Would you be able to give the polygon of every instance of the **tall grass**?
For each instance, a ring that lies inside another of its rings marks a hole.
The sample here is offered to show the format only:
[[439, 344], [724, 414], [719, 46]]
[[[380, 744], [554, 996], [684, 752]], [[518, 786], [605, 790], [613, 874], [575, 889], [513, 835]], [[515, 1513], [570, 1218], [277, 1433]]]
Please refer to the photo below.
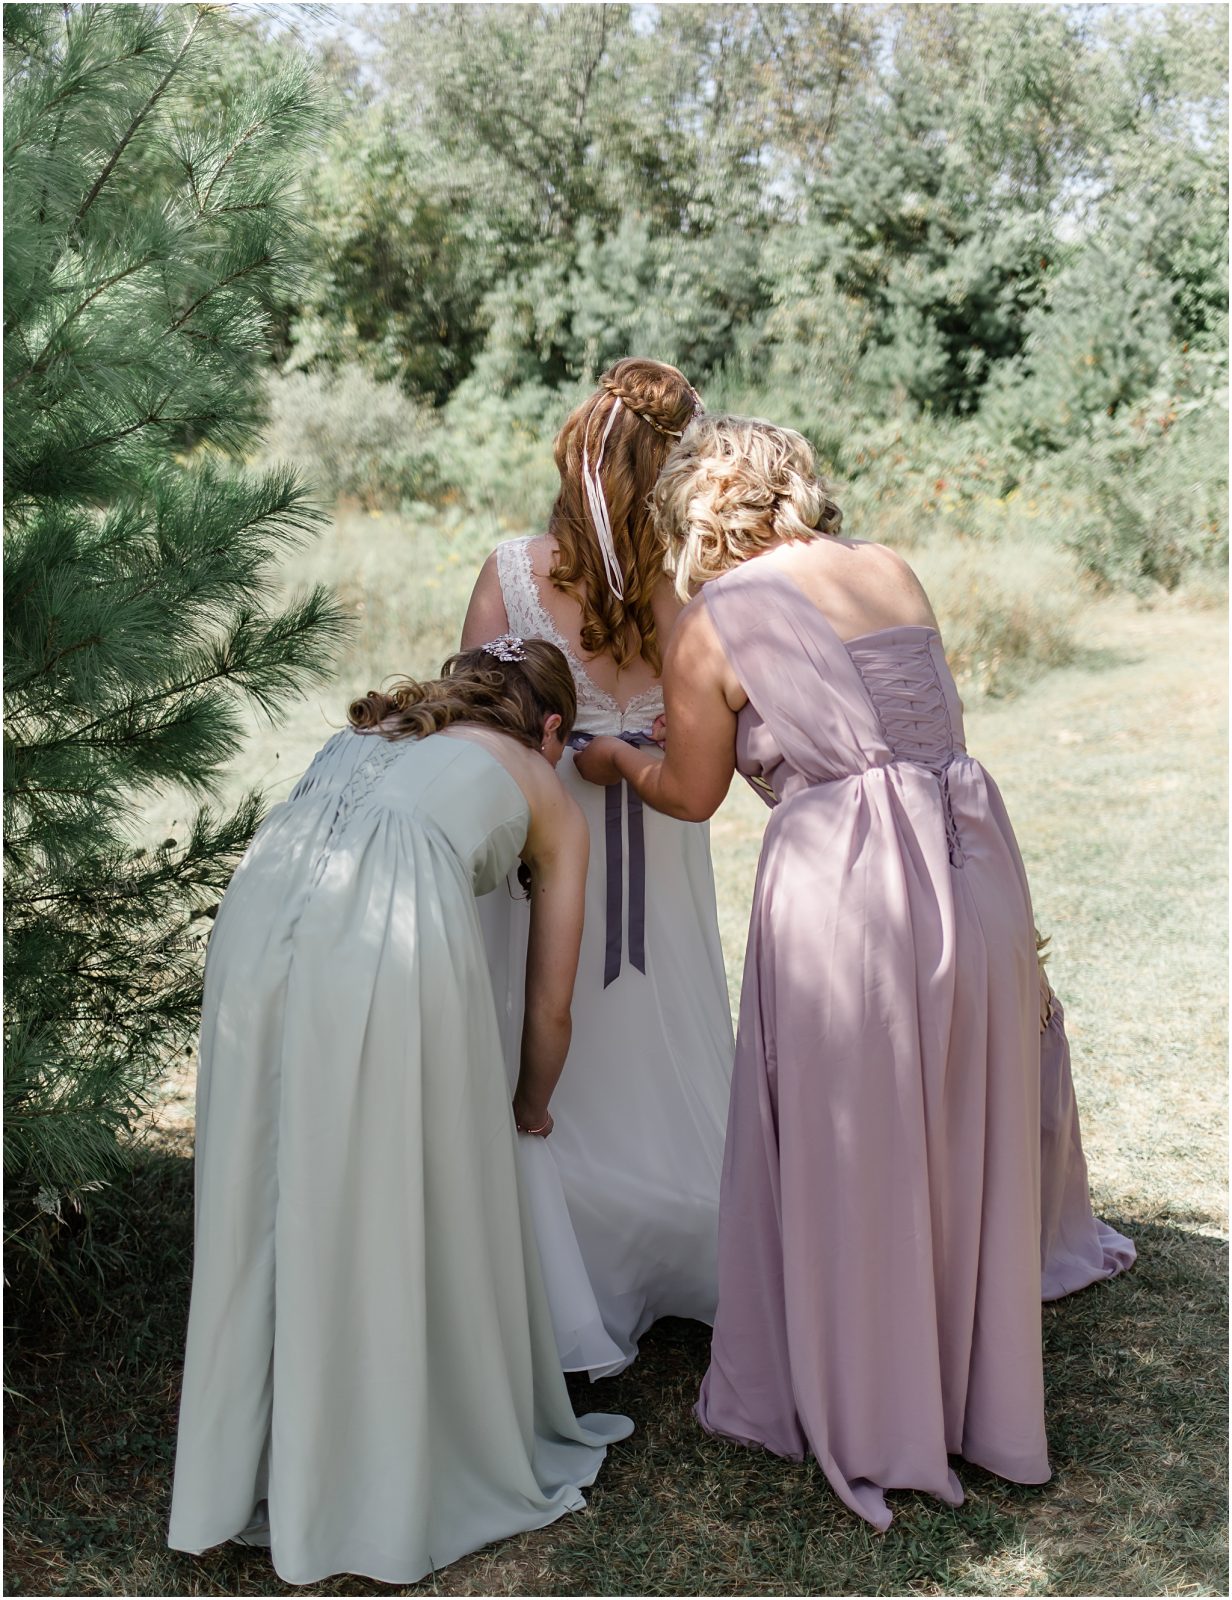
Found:
[[1084, 600], [1071, 557], [1051, 543], [1013, 538], [989, 545], [966, 540], [938, 538], [907, 554], [932, 600], [940, 624], [948, 662], [966, 699], [1001, 697], [1018, 691], [1029, 681], [1074, 659], [1078, 646], [1080, 616]]

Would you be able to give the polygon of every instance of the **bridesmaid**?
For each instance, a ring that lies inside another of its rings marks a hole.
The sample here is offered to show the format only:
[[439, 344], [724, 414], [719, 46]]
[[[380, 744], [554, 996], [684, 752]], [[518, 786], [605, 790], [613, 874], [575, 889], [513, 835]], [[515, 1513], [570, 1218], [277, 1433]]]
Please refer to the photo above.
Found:
[[[1044, 971], [1046, 941], [1037, 934], [1040, 981], [1040, 1132], [1041, 1294], [1044, 1302], [1060, 1299], [1128, 1269], [1137, 1258], [1134, 1243], [1093, 1214], [1062, 1006]], [[771, 808], [777, 804], [775, 792], [762, 779], [750, 776], [750, 786]]]
[[614, 740], [597, 740], [576, 759], [583, 776], [604, 785], [623, 777], [649, 805], [683, 819], [712, 815], [736, 768], [770, 786], [778, 802], [763, 840], [746, 960], [720, 1214], [719, 1313], [697, 1414], [707, 1430], [799, 1460], [810, 1447], [841, 1500], [881, 1530], [891, 1522], [884, 1491], [913, 1488], [961, 1504], [951, 1453], [1021, 1484], [1047, 1481], [1040, 1303], [1040, 993], [1030, 895], [1012, 829], [994, 782], [964, 750], [961, 711], [928, 599], [907, 564], [882, 546], [837, 538], [841, 517], [801, 435], [754, 420], [710, 416], [692, 424], [655, 487], [657, 521], [681, 597], [702, 587], [679, 621], [666, 660], [668, 753], [661, 763]]
[[[345, 1571], [404, 1586], [494, 1539], [542, 1526], [582, 1504], [610, 1443], [632, 1431], [624, 1417], [574, 1417], [560, 1370], [531, 1227], [515, 1171], [515, 1126], [546, 1138], [553, 1124], [548, 1105], [567, 1050], [587, 855], [585, 823], [554, 774], [576, 711], [571, 676], [554, 646], [506, 637], [446, 662], [441, 680], [367, 695], [256, 834], [218, 910], [206, 966], [197, 1104], [195, 1258], [169, 1544], [195, 1553], [229, 1539], [269, 1546], [280, 1578], [305, 1585]], [[512, 1111], [474, 897], [501, 880], [519, 855], [530, 870], [531, 951], [521, 1069]]]
[[[586, 816], [591, 844], [571, 1051], [554, 1107], [555, 1133], [528, 1177], [564, 1367], [598, 1377], [629, 1364], [646, 1327], [665, 1314], [713, 1322], [716, 1301], [718, 1204], [733, 1046], [707, 826], [648, 813], [618, 789], [605, 796], [574, 776], [572, 749], [561, 762], [560, 775]], [[554, 445], [561, 486], [544, 534], [505, 542], [489, 556], [477, 580], [463, 632], [464, 647], [508, 628], [558, 644], [570, 665], [578, 698], [577, 741], [605, 732], [648, 746], [662, 711], [661, 659], [680, 611], [651, 521], [649, 495], [669, 451], [701, 404], [676, 367], [630, 357], [614, 364], [564, 423]], [[525, 904], [501, 890], [480, 904], [510, 1066], [516, 1071], [527, 926]]]

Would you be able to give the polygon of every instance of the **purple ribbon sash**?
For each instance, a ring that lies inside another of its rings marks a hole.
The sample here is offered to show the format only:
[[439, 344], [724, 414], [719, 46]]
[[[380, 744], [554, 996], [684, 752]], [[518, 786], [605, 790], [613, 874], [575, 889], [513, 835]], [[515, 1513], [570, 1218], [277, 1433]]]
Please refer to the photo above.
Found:
[[[629, 852], [628, 891], [628, 944], [630, 964], [645, 975], [645, 877], [646, 871], [643, 806], [639, 796], [623, 781], [606, 787], [604, 823], [606, 884], [605, 891], [606, 935], [604, 975], [604, 988], [608, 987], [619, 975], [622, 967], [624, 920], [622, 901], [624, 880], [623, 848], [624, 820], [626, 814]], [[635, 747], [652, 745], [656, 742], [644, 733], [622, 733], [614, 736]], [[584, 748], [595, 735], [579, 732], [571, 736], [568, 742], [573, 749]]]

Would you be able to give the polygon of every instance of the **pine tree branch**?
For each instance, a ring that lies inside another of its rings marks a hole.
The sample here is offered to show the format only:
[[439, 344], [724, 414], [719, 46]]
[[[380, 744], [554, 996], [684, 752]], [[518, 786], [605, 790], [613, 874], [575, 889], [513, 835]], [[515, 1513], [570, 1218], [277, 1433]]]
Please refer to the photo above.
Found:
[[[81, 93], [81, 77], [74, 77], [56, 94], [39, 107], [30, 126], [32, 130], [38, 119], [68, 102]], [[106, 70], [120, 67], [139, 58], [142, 52], [132, 48], [99, 65], [97, 70], [101, 73]], [[6, 158], [10, 159], [24, 149], [33, 136], [32, 132], [15, 140], [6, 152]], [[67, 30], [72, 20], [72, 6], [65, 4], [61, 8]], [[62, 59], [56, 65], [63, 66]]]
[[154, 257], [151, 253], [104, 280], [57, 326], [32, 364], [16, 374], [5, 386], [4, 393], [7, 394], [31, 377], [50, 368], [57, 356], [52, 352], [56, 342], [70, 325], [87, 310], [89, 306], [110, 288], [146, 267]]
[[131, 744], [131, 739], [117, 735], [93, 739], [88, 737], [100, 729], [111, 727], [121, 718], [127, 719], [210, 684], [242, 678], [245, 670], [244, 664], [236, 662], [224, 654], [211, 669], [200, 672], [192, 678], [161, 688], [157, 693], [131, 701], [59, 738], [22, 747], [36, 751], [40, 756], [62, 748], [76, 746], [98, 750], [125, 749]]
[[249, 125], [232, 146], [210, 180], [200, 200], [200, 208], [204, 211], [208, 205], [209, 200], [214, 188], [238, 153], [253, 136], [269, 125], [270, 120], [267, 116], [257, 119]]
[[204, 304], [220, 291], [233, 283], [241, 280], [264, 266], [272, 264], [273, 258], [269, 252], [265, 252], [259, 257], [213, 285], [194, 302], [188, 308], [167, 330], [168, 335], [178, 331], [187, 320]]
[[[67, 105], [63, 105], [60, 110], [58, 121], [49, 146], [49, 157], [54, 157], [63, 129], [67, 111]], [[46, 205], [48, 193], [47, 182], [45, 177], [42, 189], [37, 217], [38, 224], [41, 228], [46, 220]]]
[[204, 9], [198, 8], [195, 18], [180, 48], [167, 71], [147, 101], [134, 118], [81, 204], [75, 220], [78, 227], [91, 208], [135, 134], [162, 97], [179, 68], [203, 19]]
[[115, 443], [143, 428], [157, 424], [164, 427], [189, 426], [205, 420], [213, 420], [213, 416], [204, 413], [172, 417], [155, 410], [127, 426], [108, 435], [103, 435], [72, 448], [65, 454], [70, 455], [80, 454]]

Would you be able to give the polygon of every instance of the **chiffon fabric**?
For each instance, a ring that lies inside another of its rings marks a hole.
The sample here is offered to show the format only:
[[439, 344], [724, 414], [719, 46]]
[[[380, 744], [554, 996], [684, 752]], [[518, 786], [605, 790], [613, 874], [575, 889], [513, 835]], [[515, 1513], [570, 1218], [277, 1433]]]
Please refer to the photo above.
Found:
[[169, 1544], [194, 1553], [233, 1537], [268, 1545], [283, 1580], [308, 1584], [345, 1571], [406, 1585], [492, 1540], [542, 1526], [581, 1506], [610, 1443], [632, 1431], [625, 1417], [574, 1415], [566, 1393], [515, 1153], [517, 1138], [474, 897], [504, 877], [525, 841], [529, 812], [519, 786], [487, 749], [450, 734], [393, 742], [347, 730], [330, 739], [290, 796], [261, 826], [221, 903], [206, 968], [197, 1107], [195, 1258]]
[[1135, 1244], [1092, 1213], [1087, 1168], [1083, 1152], [1063, 1007], [1054, 994], [1047, 1023], [1040, 1036], [1041, 1074], [1041, 1268], [1043, 1301], [1054, 1301], [1127, 1269], [1136, 1260]]
[[[717, 1220], [733, 1043], [707, 824], [688, 824], [633, 805], [623, 784], [608, 792], [578, 778], [569, 749], [557, 772], [586, 815], [591, 843], [579, 968], [574, 992], [572, 1045], [551, 1105], [555, 1126], [549, 1141], [522, 1150], [563, 1367], [597, 1377], [620, 1370], [636, 1357], [639, 1337], [654, 1320], [667, 1314], [713, 1323], [717, 1290]], [[633, 736], [649, 731], [664, 707], [658, 685], [623, 706], [595, 685], [541, 603], [527, 539], [502, 544], [496, 561], [509, 628], [517, 635], [547, 639], [565, 652], [578, 690], [578, 731]], [[515, 885], [503, 885], [479, 903], [511, 1080], [517, 1075], [529, 912]], [[644, 869], [639, 866], [638, 831], [644, 847]]]
[[721, 1203], [718, 1319], [697, 1413], [705, 1429], [797, 1459], [811, 1448], [840, 1499], [881, 1530], [891, 1522], [884, 1491], [915, 1488], [957, 1506], [963, 1493], [947, 1457], [954, 1453], [1015, 1482], [1040, 1483], [1049, 1477], [1043, 1403], [1040, 1279], [1040, 1048], [1037, 968], [1030, 891], [997, 786], [963, 747], [961, 708], [935, 629], [899, 626], [844, 643], [773, 558], [761, 557], [705, 585], [702, 599], [749, 701], [738, 719], [737, 766], [776, 796], [759, 863], [743, 985]]

